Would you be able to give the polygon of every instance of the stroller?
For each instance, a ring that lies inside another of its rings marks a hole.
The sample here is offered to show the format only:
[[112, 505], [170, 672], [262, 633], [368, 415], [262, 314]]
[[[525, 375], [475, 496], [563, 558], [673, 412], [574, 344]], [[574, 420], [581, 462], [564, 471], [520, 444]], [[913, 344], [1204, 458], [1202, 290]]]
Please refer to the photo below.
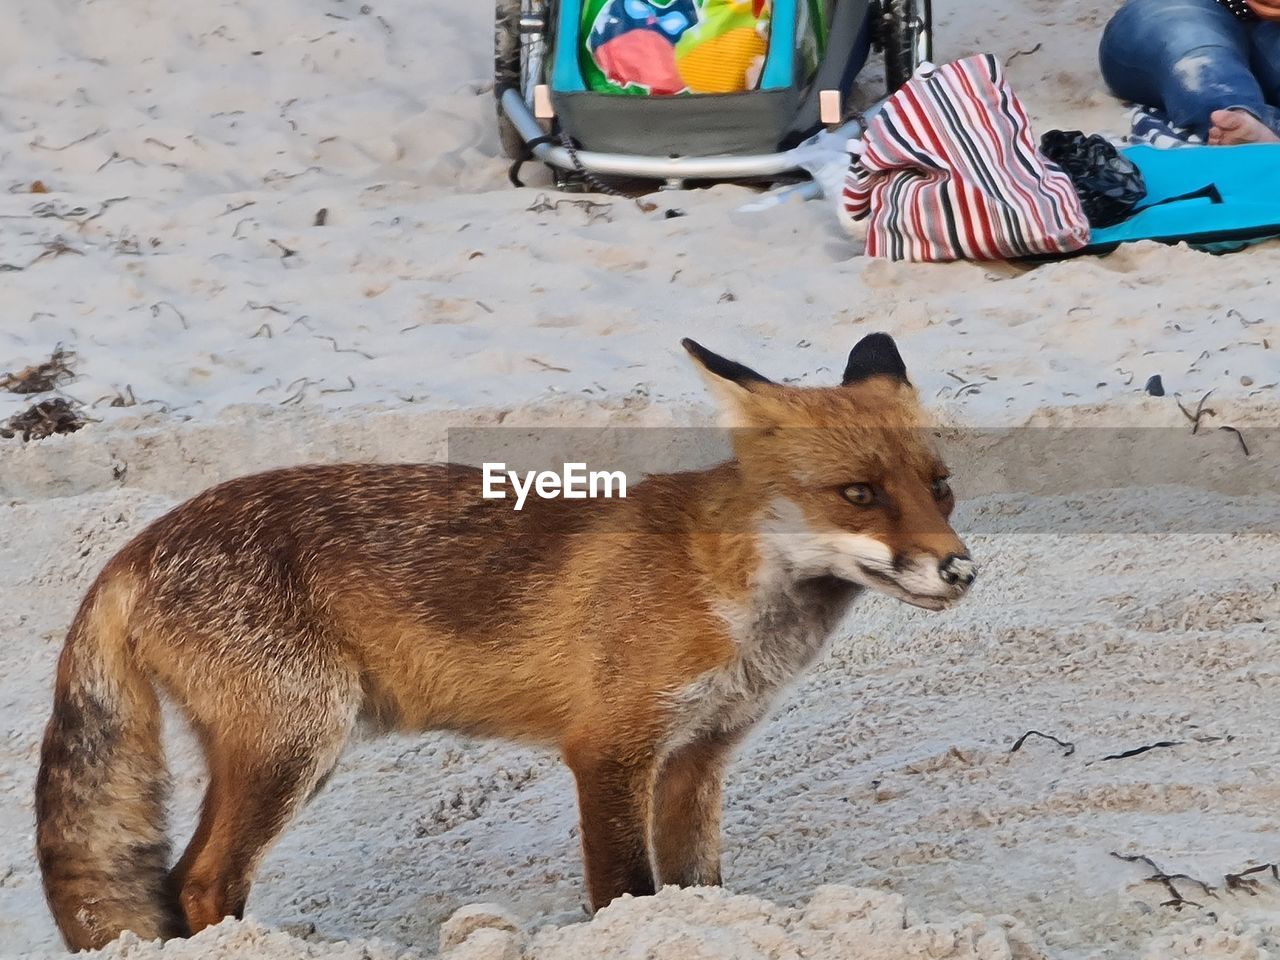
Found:
[[513, 162], [536, 159], [552, 167], [563, 184], [603, 177], [665, 181], [671, 187], [693, 180], [776, 179], [799, 172], [800, 162], [793, 149], [824, 126], [840, 122], [855, 78], [874, 48], [883, 53], [887, 91], [896, 91], [932, 53], [931, 0], [495, 0], [495, 93], [502, 146]]

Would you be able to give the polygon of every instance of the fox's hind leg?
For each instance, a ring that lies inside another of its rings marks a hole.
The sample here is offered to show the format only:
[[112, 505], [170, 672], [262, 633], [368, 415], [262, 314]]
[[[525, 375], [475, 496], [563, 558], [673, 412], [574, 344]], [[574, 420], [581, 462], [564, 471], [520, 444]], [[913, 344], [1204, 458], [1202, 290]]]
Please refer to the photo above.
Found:
[[653, 812], [653, 845], [659, 883], [685, 886], [721, 884], [720, 843], [723, 771], [731, 748], [731, 743], [718, 740], [702, 740], [679, 748], [664, 760], [655, 786]]
[[652, 895], [655, 891], [648, 839], [648, 822], [656, 763], [650, 758], [603, 758], [566, 752], [565, 758], [577, 781], [581, 826], [581, 837], [589, 900], [592, 910], [599, 910], [621, 895], [628, 893], [635, 896]]
[[353, 726], [356, 710], [354, 689], [318, 691], [304, 702], [279, 707], [268, 714], [238, 718], [229, 731], [203, 730], [210, 778], [197, 829], [171, 876], [191, 935], [230, 916], [242, 918], [254, 871], [265, 852], [331, 772]]

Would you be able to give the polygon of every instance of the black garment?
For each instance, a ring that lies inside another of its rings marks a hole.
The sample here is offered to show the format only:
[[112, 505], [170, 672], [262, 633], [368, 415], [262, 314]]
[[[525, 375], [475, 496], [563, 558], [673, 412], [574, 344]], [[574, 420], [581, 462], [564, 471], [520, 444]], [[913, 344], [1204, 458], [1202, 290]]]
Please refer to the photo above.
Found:
[[1232, 12], [1235, 16], [1243, 20], [1251, 20], [1256, 19], [1256, 16], [1244, 0], [1218, 0], [1216, 1]]

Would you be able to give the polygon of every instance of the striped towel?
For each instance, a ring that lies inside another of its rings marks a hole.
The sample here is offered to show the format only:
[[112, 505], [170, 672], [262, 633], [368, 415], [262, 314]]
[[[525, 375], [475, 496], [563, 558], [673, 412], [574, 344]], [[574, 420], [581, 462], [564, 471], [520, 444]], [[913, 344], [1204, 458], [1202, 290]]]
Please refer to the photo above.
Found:
[[1129, 143], [1145, 143], [1158, 148], [1166, 149], [1192, 145], [1201, 145], [1205, 143], [1204, 139], [1196, 134], [1194, 130], [1174, 124], [1164, 112], [1158, 108], [1136, 105], [1130, 111], [1131, 131], [1128, 138]]
[[1023, 106], [1007, 84], [1000, 63], [991, 55], [979, 55], [921, 72], [894, 95], [870, 124], [848, 173], [839, 207], [846, 229], [854, 221], [868, 218], [866, 255], [912, 261], [995, 260], [1071, 252], [1088, 244], [1091, 231], [1070, 178], [1037, 150]]

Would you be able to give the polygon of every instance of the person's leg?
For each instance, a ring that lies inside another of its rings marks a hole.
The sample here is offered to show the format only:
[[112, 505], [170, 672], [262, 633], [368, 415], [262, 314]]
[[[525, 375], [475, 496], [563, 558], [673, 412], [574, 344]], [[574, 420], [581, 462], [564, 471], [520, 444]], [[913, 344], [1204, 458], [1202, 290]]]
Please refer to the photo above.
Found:
[[1253, 72], [1258, 79], [1268, 103], [1274, 107], [1280, 108], [1280, 22], [1262, 22], [1251, 26], [1252, 60]]
[[1270, 113], [1261, 87], [1250, 68], [1250, 38], [1248, 28], [1215, 0], [1129, 0], [1105, 28], [1099, 53], [1103, 76], [1114, 93], [1121, 98], [1163, 108], [1173, 123], [1193, 130], [1210, 140], [1214, 111], [1241, 110], [1264, 119]]
[[1247, 26], [1251, 47], [1251, 68], [1265, 99], [1263, 107], [1246, 111], [1241, 110], [1218, 110], [1211, 116], [1210, 144], [1231, 144], [1280, 142], [1280, 24], [1272, 22], [1257, 22]]

